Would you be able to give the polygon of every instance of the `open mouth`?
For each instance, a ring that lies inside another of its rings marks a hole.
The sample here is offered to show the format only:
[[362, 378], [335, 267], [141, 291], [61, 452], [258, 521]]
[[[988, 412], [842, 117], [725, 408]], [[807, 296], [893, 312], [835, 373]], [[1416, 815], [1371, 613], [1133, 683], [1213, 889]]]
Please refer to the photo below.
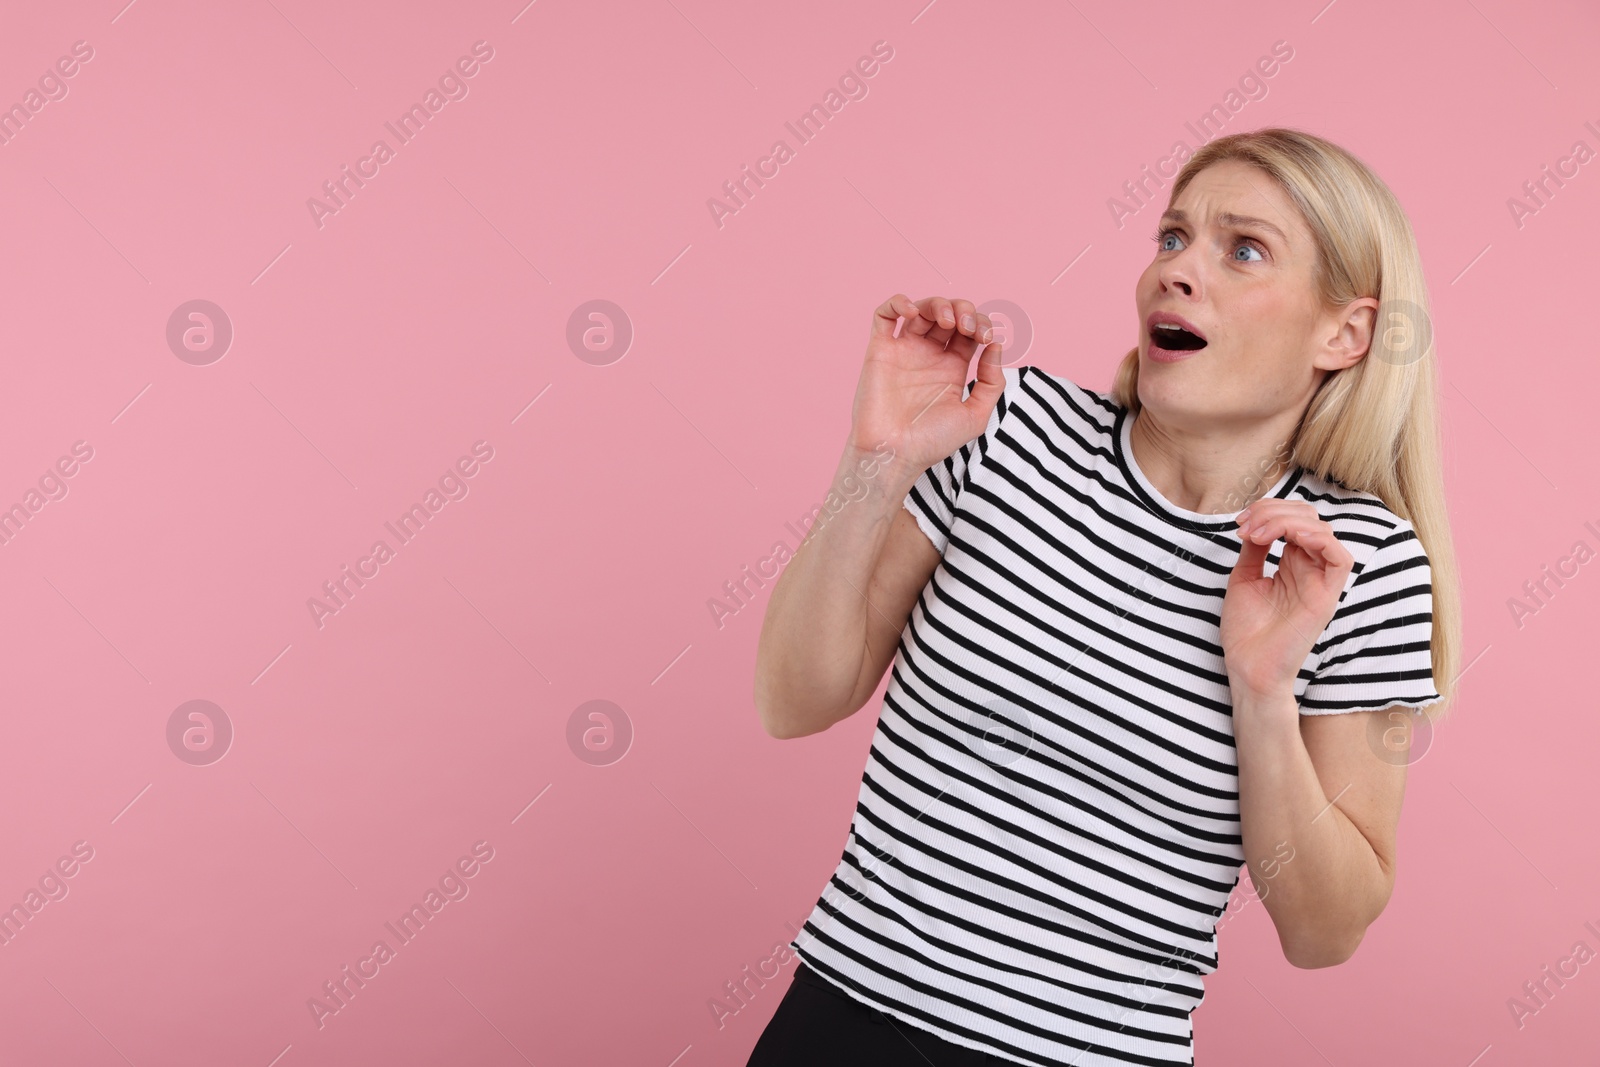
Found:
[[1173, 351], [1194, 351], [1206, 347], [1207, 340], [1175, 324], [1169, 323], [1158, 323], [1151, 330], [1152, 343], [1157, 347]]

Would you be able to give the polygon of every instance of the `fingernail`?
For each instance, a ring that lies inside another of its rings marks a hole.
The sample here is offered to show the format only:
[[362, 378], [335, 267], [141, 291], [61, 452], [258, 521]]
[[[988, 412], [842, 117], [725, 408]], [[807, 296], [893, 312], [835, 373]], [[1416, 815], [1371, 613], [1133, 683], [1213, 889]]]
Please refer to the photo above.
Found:
[[962, 329], [971, 331], [975, 326], [975, 320], [972, 316], [968, 315], [962, 317], [961, 321]]

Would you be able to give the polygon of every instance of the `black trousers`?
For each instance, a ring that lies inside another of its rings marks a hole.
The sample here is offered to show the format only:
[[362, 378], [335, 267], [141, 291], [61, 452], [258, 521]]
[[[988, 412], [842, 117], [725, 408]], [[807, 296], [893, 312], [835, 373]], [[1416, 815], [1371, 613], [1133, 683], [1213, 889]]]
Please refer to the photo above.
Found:
[[804, 962], [797, 962], [791, 985], [747, 1061], [747, 1067], [901, 1067], [987, 1067], [1015, 1062], [945, 1041], [939, 1037], [857, 1001], [810, 969]]

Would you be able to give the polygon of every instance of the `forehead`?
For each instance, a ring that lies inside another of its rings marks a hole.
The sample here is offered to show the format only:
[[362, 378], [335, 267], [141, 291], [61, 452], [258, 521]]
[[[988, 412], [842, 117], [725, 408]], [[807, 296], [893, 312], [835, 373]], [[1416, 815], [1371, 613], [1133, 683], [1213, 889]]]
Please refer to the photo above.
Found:
[[1173, 201], [1169, 210], [1180, 214], [1192, 225], [1238, 224], [1238, 218], [1262, 220], [1278, 227], [1291, 248], [1300, 249], [1310, 245], [1310, 234], [1293, 203], [1275, 180], [1262, 169], [1236, 160], [1226, 160], [1207, 167], [1198, 173]]

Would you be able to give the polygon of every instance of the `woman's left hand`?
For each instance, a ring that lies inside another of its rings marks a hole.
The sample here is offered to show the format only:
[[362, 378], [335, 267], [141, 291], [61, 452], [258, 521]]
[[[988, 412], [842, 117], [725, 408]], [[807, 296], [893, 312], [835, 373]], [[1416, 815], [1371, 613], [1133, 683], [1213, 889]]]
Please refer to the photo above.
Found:
[[[1220, 624], [1225, 663], [1232, 688], [1262, 695], [1292, 692], [1299, 670], [1334, 613], [1355, 560], [1310, 503], [1272, 498], [1259, 500], [1240, 514], [1242, 549], [1226, 588]], [[1274, 576], [1263, 577], [1263, 568], [1269, 548], [1279, 538], [1286, 542]]]

